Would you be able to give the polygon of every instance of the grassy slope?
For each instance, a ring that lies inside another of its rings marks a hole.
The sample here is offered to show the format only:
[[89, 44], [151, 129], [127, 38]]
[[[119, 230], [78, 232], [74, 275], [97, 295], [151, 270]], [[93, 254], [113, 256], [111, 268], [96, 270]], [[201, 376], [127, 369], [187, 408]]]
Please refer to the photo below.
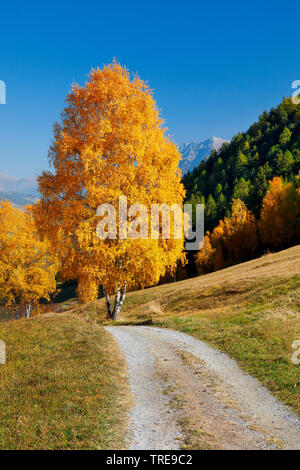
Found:
[[[0, 321], [0, 338], [7, 342], [8, 364], [0, 367], [0, 449], [70, 449], [121, 448], [124, 444], [126, 425], [126, 413], [129, 407], [130, 396], [124, 376], [125, 364], [115, 343], [99, 324], [105, 322], [104, 304], [102, 300], [83, 307], [77, 307], [77, 311], [46, 315], [28, 320], [10, 321]], [[238, 361], [243, 368], [257, 377], [280, 398], [291, 406], [300, 414], [300, 368], [291, 363], [292, 342], [300, 337], [300, 246], [293, 248], [214, 273], [188, 280], [128, 294], [119, 323], [143, 324], [147, 323], [180, 330], [199, 338], [227, 352]]]
[[125, 364], [116, 345], [109, 334], [101, 327], [85, 317], [78, 318], [70, 313], [48, 314], [42, 317], [25, 320], [0, 322], [0, 338], [7, 343], [7, 365], [0, 365], [0, 449], [92, 449], [123, 448], [126, 425], [126, 414], [130, 395], [124, 378]]
[[[131, 293], [127, 297], [119, 323], [146, 323], [180, 330], [199, 338], [228, 353], [238, 361], [242, 368], [254, 375], [262, 382], [278, 397], [291, 406], [300, 414], [300, 366], [293, 365], [291, 361], [292, 349], [292, 342], [300, 338], [300, 245], [279, 253], [266, 255], [261, 258], [220, 271], [188, 280]], [[88, 307], [90, 315], [104, 320], [104, 306], [102, 300]]]

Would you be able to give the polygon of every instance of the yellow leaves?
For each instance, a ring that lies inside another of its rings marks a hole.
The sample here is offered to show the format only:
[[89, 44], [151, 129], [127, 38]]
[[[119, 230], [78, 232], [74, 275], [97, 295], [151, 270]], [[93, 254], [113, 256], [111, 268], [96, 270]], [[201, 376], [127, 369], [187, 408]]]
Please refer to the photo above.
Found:
[[41, 298], [48, 298], [50, 293], [56, 291], [55, 275], [57, 268], [57, 263], [50, 256], [49, 251], [49, 243], [39, 239], [33, 220], [29, 213], [13, 208], [9, 202], [0, 202], [0, 297], [6, 301], [7, 305], [11, 305], [12, 301], [20, 301], [25, 304], [37, 302]]
[[258, 246], [258, 241], [256, 223], [255, 218], [247, 208], [244, 202], [238, 199], [233, 202], [231, 217], [224, 220], [224, 236], [226, 250], [227, 250], [229, 259], [234, 262], [239, 262], [251, 258], [256, 251]]
[[95, 286], [102, 283], [109, 294], [126, 283], [129, 288], [144, 287], [156, 283], [166, 270], [173, 270], [182, 254], [184, 240], [99, 240], [96, 235], [96, 228], [99, 221], [96, 212], [99, 204], [112, 203], [117, 210], [120, 196], [127, 196], [128, 206], [136, 203], [143, 204], [149, 211], [152, 203], [183, 204], [184, 190], [178, 169], [180, 155], [174, 143], [168, 141], [158, 109], [148, 85], [135, 76], [131, 81], [129, 71], [115, 61], [102, 69], [92, 70], [85, 87], [74, 86], [68, 96], [60, 124], [54, 126], [54, 141], [49, 152], [49, 158], [54, 170], [52, 174], [46, 172], [38, 179], [42, 198], [33, 211], [38, 226], [51, 244], [52, 250], [60, 257], [64, 277], [79, 279], [78, 295], [83, 301], [94, 298], [96, 290]]
[[196, 265], [199, 272], [199, 273], [203, 274], [212, 270], [213, 270], [213, 257], [215, 250], [212, 246], [210, 240], [209, 232], [208, 231], [204, 238], [203, 245], [201, 249], [195, 256]]
[[270, 183], [269, 189], [263, 201], [261, 215], [259, 223], [259, 229], [262, 240], [265, 245], [276, 248], [282, 248], [289, 245], [292, 241], [296, 242], [300, 240], [299, 230], [300, 226], [300, 207], [299, 194], [293, 183], [283, 184], [281, 178], [275, 177]]
[[251, 258], [257, 249], [258, 245], [256, 222], [254, 217], [241, 200], [238, 199], [233, 201], [231, 216], [224, 219], [224, 221], [220, 221], [218, 225], [210, 235], [208, 232], [204, 239], [204, 244], [202, 248], [196, 256], [196, 264], [199, 272], [207, 272], [224, 268], [226, 266], [238, 262], [244, 261]]

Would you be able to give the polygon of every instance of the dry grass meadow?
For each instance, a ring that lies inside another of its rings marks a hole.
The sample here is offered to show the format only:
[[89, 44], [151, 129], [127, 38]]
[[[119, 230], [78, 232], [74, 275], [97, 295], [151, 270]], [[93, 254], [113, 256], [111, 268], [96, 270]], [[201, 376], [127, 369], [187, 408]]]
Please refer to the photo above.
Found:
[[[124, 448], [127, 422], [127, 414], [132, 400], [126, 378], [126, 365], [114, 340], [103, 328], [106, 321], [104, 300], [81, 306], [72, 300], [58, 306], [61, 313], [48, 313], [28, 319], [13, 320], [3, 311], [0, 320], [0, 337], [7, 345], [7, 364], [0, 366], [0, 414], [1, 418], [0, 449], [93, 449]], [[255, 376], [274, 394], [300, 414], [300, 366], [295, 366], [291, 360], [293, 341], [300, 340], [300, 245], [275, 254], [269, 254], [255, 260], [200, 277], [134, 292], [128, 293], [118, 324], [151, 325], [176, 329], [205, 341], [235, 358], [243, 369]]]
[[[257, 377], [269, 390], [300, 414], [300, 366], [295, 366], [291, 361], [293, 341], [300, 340], [300, 245], [277, 253], [268, 254], [260, 258], [213, 273], [175, 283], [162, 285], [154, 288], [128, 293], [118, 324], [146, 324], [179, 330], [205, 341], [235, 358], [243, 369]], [[91, 317], [100, 322], [105, 322], [105, 307], [102, 299], [85, 308]]]
[[1, 419], [0, 436], [0, 449], [99, 449], [124, 448], [127, 423], [127, 413], [130, 402], [130, 396], [125, 375], [126, 366], [117, 345], [108, 333], [99, 325], [87, 318], [75, 316], [70, 313], [54, 314], [49, 313], [40, 317], [0, 322], [0, 338], [6, 342], [7, 352], [7, 365], [0, 365], [0, 415]]

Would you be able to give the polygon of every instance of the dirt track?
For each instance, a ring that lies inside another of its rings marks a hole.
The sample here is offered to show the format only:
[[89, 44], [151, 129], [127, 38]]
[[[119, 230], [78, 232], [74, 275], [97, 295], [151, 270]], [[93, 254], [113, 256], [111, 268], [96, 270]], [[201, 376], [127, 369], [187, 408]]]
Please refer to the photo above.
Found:
[[191, 448], [241, 449], [274, 449], [279, 448], [300, 449], [300, 419], [292, 414], [252, 377], [242, 371], [234, 361], [224, 354], [186, 334], [171, 330], [149, 327], [116, 326], [105, 328], [115, 336], [127, 360], [129, 379], [136, 401], [130, 416], [131, 424], [128, 436], [128, 448], [133, 449], [177, 449], [183, 446]]

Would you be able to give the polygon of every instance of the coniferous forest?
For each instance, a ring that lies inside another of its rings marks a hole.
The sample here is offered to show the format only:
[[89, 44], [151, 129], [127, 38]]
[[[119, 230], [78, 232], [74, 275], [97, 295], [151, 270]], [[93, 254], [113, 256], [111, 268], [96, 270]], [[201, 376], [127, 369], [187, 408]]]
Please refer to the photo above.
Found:
[[268, 250], [277, 250], [291, 246], [300, 242], [300, 105], [295, 103], [290, 99], [284, 98], [281, 104], [267, 112], [265, 111], [259, 118], [246, 132], [235, 135], [229, 144], [225, 143], [218, 152], [212, 151], [211, 155], [191, 172], [184, 176], [183, 181], [187, 192], [186, 199], [188, 203], [201, 203], [205, 205], [205, 226], [206, 234], [203, 247], [196, 256], [198, 272], [203, 273], [216, 270], [257, 256]]
[[202, 162], [191, 172], [184, 176], [183, 180], [187, 193], [187, 202], [205, 203], [205, 223], [206, 229], [211, 230], [218, 224], [219, 220], [230, 214], [233, 199], [241, 199], [256, 218], [260, 215], [262, 201], [267, 191], [270, 180], [277, 176], [288, 182], [296, 183], [296, 176], [300, 169], [300, 106], [293, 103], [290, 99], [284, 98], [281, 104], [268, 112], [264, 112], [259, 118], [246, 132], [235, 135], [229, 144], [224, 144], [218, 152], [213, 151], [208, 159]]

